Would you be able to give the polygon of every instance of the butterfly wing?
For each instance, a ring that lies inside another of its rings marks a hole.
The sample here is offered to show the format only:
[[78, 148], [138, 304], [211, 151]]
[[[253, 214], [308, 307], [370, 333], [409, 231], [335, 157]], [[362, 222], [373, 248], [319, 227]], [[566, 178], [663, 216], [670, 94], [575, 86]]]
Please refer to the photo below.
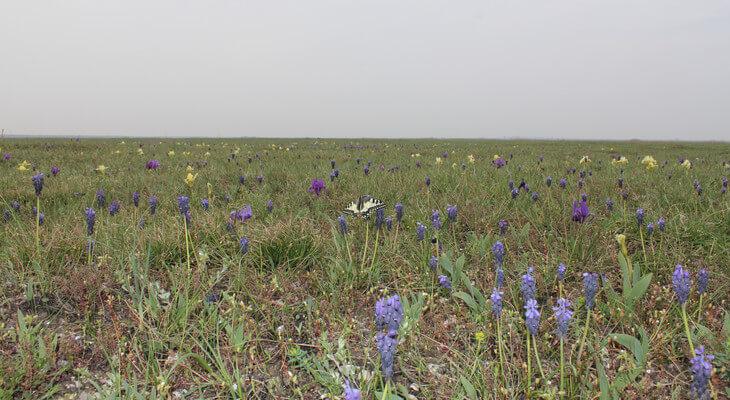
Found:
[[380, 209], [385, 208], [385, 203], [377, 199], [371, 197], [366, 201], [364, 202], [362, 208], [362, 212], [365, 218], [368, 218], [371, 212]]
[[360, 212], [357, 202], [351, 202], [346, 209], [343, 210], [344, 213], [349, 215], [354, 216], [358, 215]]

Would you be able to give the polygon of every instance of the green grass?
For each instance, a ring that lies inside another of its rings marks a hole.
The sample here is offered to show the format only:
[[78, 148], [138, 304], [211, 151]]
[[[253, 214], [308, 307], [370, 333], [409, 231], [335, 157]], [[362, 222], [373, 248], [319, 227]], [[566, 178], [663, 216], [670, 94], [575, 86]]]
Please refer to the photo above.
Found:
[[[676, 263], [691, 271], [694, 288], [687, 306], [692, 343], [715, 355], [712, 393], [727, 396], [730, 359], [730, 319], [727, 309], [730, 250], [730, 201], [720, 193], [722, 176], [730, 175], [730, 144], [692, 143], [420, 140], [359, 141], [298, 139], [182, 140], [3, 139], [0, 153], [12, 153], [12, 161], [0, 161], [0, 212], [17, 200], [21, 205], [0, 228], [0, 398], [34, 399], [94, 393], [102, 398], [340, 398], [345, 377], [362, 390], [365, 398], [383, 398], [384, 383], [375, 343], [374, 304], [381, 297], [399, 293], [407, 315], [400, 329], [394, 379], [385, 397], [434, 399], [560, 397], [560, 350], [552, 309], [559, 295], [554, 271], [561, 262], [569, 266], [563, 291], [576, 312], [564, 345], [564, 398], [687, 398], [690, 389], [689, 343], [670, 281]], [[405, 209], [402, 225], [377, 233], [370, 225], [367, 252], [364, 248], [366, 221], [349, 219], [347, 240], [337, 232], [337, 218], [347, 203], [366, 193], [387, 202], [386, 216], [394, 216], [393, 205], [401, 201]], [[527, 383], [525, 327], [519, 281], [529, 266], [534, 266], [542, 318], [536, 344], [542, 372], [531, 349], [531, 388]], [[498, 239], [506, 245], [504, 311], [500, 322], [504, 352], [501, 363], [497, 343], [497, 325], [488, 299], [496, 282], [491, 246]], [[33, 171], [16, 169], [23, 159], [47, 175], [39, 206], [46, 219], [40, 230], [40, 250], [35, 243]], [[604, 273], [609, 286], [602, 285], [586, 332], [582, 272]], [[438, 208], [445, 223], [438, 236], [444, 250], [436, 273], [427, 263], [434, 250], [430, 215]], [[190, 267], [176, 198], [181, 194], [191, 196]], [[667, 231], [641, 236], [634, 217], [637, 206], [646, 210], [645, 223], [665, 217]], [[84, 208], [97, 209], [94, 255], [89, 265]], [[583, 224], [571, 221], [572, 203], [586, 192], [592, 216]], [[710, 271], [710, 288], [699, 309], [695, 275], [702, 267]], [[250, 203], [254, 217], [227, 230], [228, 213]], [[122, 211], [114, 217], [95, 203], [95, 192], [103, 187], [108, 202], [120, 200]], [[536, 203], [524, 191], [512, 200], [507, 182], [523, 180], [540, 196]], [[319, 197], [306, 191], [314, 178], [324, 179], [328, 189]], [[446, 204], [458, 205], [457, 222], [446, 222]], [[444, 274], [453, 282], [452, 292], [439, 287], [435, 276]], [[639, 160], [651, 154], [660, 165], [648, 172]], [[491, 163], [494, 153], [508, 158], [508, 166], [497, 170]], [[416, 241], [416, 222], [428, 226], [426, 242]], [[614, 235], [627, 235], [627, 257], [622, 256]], [[614, 153], [628, 157], [628, 166], [613, 166], [610, 161]], [[189, 165], [198, 176], [191, 188], [183, 182]], [[244, 235], [251, 241], [249, 253], [241, 255], [238, 241]], [[148, 196], [159, 196], [157, 214], [149, 215]], [[341, 176], [329, 181], [330, 160], [335, 160]], [[160, 159], [161, 169], [147, 172], [145, 162]], [[507, 234], [499, 236], [498, 220], [510, 221]], [[141, 192], [140, 208], [132, 206], [132, 191]], [[680, 156], [693, 162], [690, 170], [678, 165]], [[205, 213], [199, 202], [208, 196], [212, 207]], [[586, 171], [583, 188], [577, 188], [580, 170]], [[53, 164], [62, 168], [58, 177], [49, 176]], [[701, 182], [702, 195], [695, 194], [693, 180]], [[625, 201], [616, 182], [624, 177]], [[613, 213], [606, 210], [607, 197], [615, 202]], [[578, 164], [584, 154], [592, 158], [591, 164]], [[557, 183], [563, 176], [569, 183], [564, 191]], [[275, 206], [270, 215], [265, 206], [270, 198]], [[577, 357], [585, 331], [584, 353]], [[367, 177], [362, 167], [371, 161]], [[102, 163], [107, 173], [94, 171]], [[448, 152], [440, 166], [435, 160]]]

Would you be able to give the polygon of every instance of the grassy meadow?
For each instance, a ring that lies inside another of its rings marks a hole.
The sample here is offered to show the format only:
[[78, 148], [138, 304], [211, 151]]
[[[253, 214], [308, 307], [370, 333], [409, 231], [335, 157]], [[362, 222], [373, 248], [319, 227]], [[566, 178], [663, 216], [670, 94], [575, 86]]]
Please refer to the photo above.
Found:
[[[85, 398], [154, 399], [355, 399], [356, 393], [342, 391], [346, 381], [365, 399], [641, 399], [729, 398], [730, 360], [730, 202], [722, 181], [730, 172], [730, 144], [629, 142], [250, 139], [80, 139], [0, 139], [0, 399]], [[365, 193], [385, 202], [384, 220], [347, 217], [344, 235], [338, 220], [347, 205]], [[693, 351], [703, 345], [711, 374], [704, 390]], [[385, 328], [375, 319], [376, 302], [385, 297], [398, 304], [385, 310], [392, 319]], [[570, 301], [565, 336], [558, 335], [557, 298]], [[530, 297], [540, 315], [536, 333], [528, 331], [524, 305]], [[687, 300], [680, 304], [676, 280], [688, 271], [692, 284]], [[584, 273], [597, 273], [597, 292], [587, 301]], [[504, 276], [499, 292], [502, 311], [497, 318], [493, 295], [500, 270]], [[180, 212], [179, 196], [189, 197], [189, 224]], [[574, 219], [574, 201], [579, 213], [582, 193], [589, 213]], [[41, 171], [45, 175], [38, 196], [31, 178]], [[697, 288], [701, 269], [710, 277], [703, 293]], [[87, 224], [87, 207], [95, 211], [93, 233]], [[497, 261], [492, 247], [503, 244], [503, 262]], [[313, 190], [313, 179], [323, 179], [324, 190]], [[564, 280], [557, 279], [558, 264], [565, 264]], [[525, 282], [534, 282], [534, 294], [526, 295]], [[394, 206], [403, 204], [402, 220], [398, 221]], [[425, 226], [424, 240], [418, 238], [417, 224]], [[645, 210], [642, 224], [637, 223], [637, 208]], [[158, 198], [153, 215], [150, 197]], [[624, 249], [615, 235], [625, 235]], [[506, 164], [498, 169], [495, 154]], [[381, 355], [385, 340], [390, 353]]]

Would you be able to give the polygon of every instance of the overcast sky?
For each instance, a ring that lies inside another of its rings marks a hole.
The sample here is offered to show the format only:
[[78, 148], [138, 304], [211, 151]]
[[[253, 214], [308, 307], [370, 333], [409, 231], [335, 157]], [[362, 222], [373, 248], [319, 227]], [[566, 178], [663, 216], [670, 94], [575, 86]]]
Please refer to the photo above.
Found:
[[730, 140], [730, 1], [679, 0], [533, 1], [505, 0], [291, 0], [166, 1], [108, 0], [3, 0], [0, 4], [0, 127], [13, 133], [150, 135], [271, 136], [485, 137]]

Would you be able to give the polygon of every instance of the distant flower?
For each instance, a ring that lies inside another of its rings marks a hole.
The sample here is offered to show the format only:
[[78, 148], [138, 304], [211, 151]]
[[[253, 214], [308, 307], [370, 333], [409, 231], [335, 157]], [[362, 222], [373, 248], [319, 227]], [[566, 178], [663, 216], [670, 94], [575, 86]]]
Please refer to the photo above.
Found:
[[263, 175], [257, 175], [256, 178], [257, 183], [260, 184], [262, 183], [264, 179]]
[[4, 210], [3, 213], [3, 221], [5, 222], [9, 222], [12, 217], [10, 210]]
[[158, 160], [154, 159], [147, 161], [147, 163], [145, 165], [146, 169], [151, 170], [156, 170], [160, 167], [160, 163]]
[[440, 219], [440, 215], [438, 210], [434, 210], [431, 217], [431, 222], [432, 226], [435, 230], [439, 230], [442, 226], [442, 223]]
[[3, 161], [7, 161], [11, 160], [12, 157], [10, 153], [4, 153], [3, 156]]
[[[357, 388], [350, 386], [350, 384], [349, 380], [345, 380], [344, 389], [344, 400], [361, 400], [361, 392]], [[334, 159], [333, 162], [334, 164]]]
[[474, 155], [471, 154], [467, 156], [468, 161], [470, 164], [474, 164], [475, 163], [475, 159]]
[[191, 172], [188, 172], [186, 177], [184, 180], [185, 183], [190, 187], [192, 187], [198, 175], [197, 173], [193, 175]]
[[435, 161], [436, 165], [442, 165], [443, 163], [443, 159], [440, 157], [436, 157]]
[[57, 166], [52, 166], [51, 169], [51, 173], [53, 177], [57, 176], [60, 172], [61, 171], [59, 167]]
[[507, 220], [501, 220], [498, 222], [499, 232], [501, 236], [505, 235], [509, 224]]
[[561, 178], [559, 182], [559, 186], [563, 189], [565, 189], [567, 184], [567, 179], [565, 178]]
[[120, 210], [121, 206], [118, 200], [113, 200], [110, 205], [108, 209], [109, 214], [112, 216], [116, 215]]
[[532, 192], [531, 197], [532, 201], [535, 202], [539, 199], [539, 194], [536, 192]]
[[325, 190], [325, 184], [323, 180], [321, 179], [314, 179], [311, 181], [310, 188], [307, 190], [311, 193], [313, 193], [318, 196]]
[[100, 207], [104, 207], [106, 204], [106, 200], [105, 193], [103, 189], [99, 189], [96, 193], [96, 201], [98, 206]]
[[394, 207], [396, 216], [396, 221], [400, 224], [402, 220], [403, 214], [403, 204], [399, 203], [396, 203]]
[[690, 169], [692, 166], [691, 161], [690, 163], [689, 159], [685, 159], [680, 165], [686, 169]]
[[614, 203], [612, 199], [608, 198], [606, 201], [606, 207], [608, 211], [612, 211], [613, 209]]
[[622, 190], [620, 194], [621, 194], [622, 198], [625, 200], [627, 200], [628, 196], [628, 192], [626, 190]]
[[346, 235], [348, 231], [348, 228], [346, 220], [344, 216], [340, 215], [337, 220], [338, 220], [339, 231], [342, 235]]
[[672, 276], [672, 281], [675, 294], [680, 305], [683, 305], [688, 299], [691, 287], [691, 281], [690, 277], [689, 272], [684, 269], [682, 265], [677, 264]]
[[136, 191], [132, 193], [132, 198], [134, 206], [135, 207], [139, 207], [140, 193]]
[[18, 201], [14, 200], [12, 201], [11, 202], [11, 207], [15, 212], [19, 212], [20, 210], [20, 204]]
[[639, 226], [643, 225], [644, 217], [645, 213], [643, 208], [637, 208], [636, 213], [636, 219]]
[[551, 186], [553, 178], [551, 177], [553, 176], [548, 176], [546, 179], [546, 184], [549, 188]]
[[32, 181], [35, 191], [36, 196], [40, 196], [43, 188], [44, 180], [44, 174], [42, 173], [38, 173], [32, 177]]
[[242, 223], [246, 222], [249, 219], [253, 217], [252, 209], [251, 205], [246, 205], [239, 210], [235, 211], [237, 210], [232, 211], [230, 215], [230, 219], [235, 222], [236, 220]]
[[693, 185], [698, 196], [702, 194], [702, 188], [700, 183], [699, 180], [694, 180]]
[[425, 184], [428, 188], [429, 186], [430, 188], [431, 180], [429, 176], [426, 176], [425, 179]]
[[585, 272], [587, 273], [583, 273], [583, 280], [584, 292], [586, 307], [589, 309], [593, 309], [595, 302], [595, 297], [598, 290], [598, 274], [594, 273], [589, 273]]
[[416, 228], [416, 232], [418, 241], [423, 241], [425, 237], [425, 234], [426, 228], [424, 225], [419, 222], [418, 221]]
[[492, 312], [496, 318], [500, 318], [502, 311], [503, 306], [502, 299], [502, 294], [498, 288], [493, 288], [492, 295], [491, 293], [490, 299], [492, 303]]
[[94, 231], [95, 222], [96, 214], [95, 210], [92, 208], [86, 208], [85, 213], [87, 232], [89, 236], [93, 235]]
[[105, 174], [107, 167], [103, 165], [100, 165], [94, 170], [102, 174]]
[[561, 263], [560, 263], [557, 268], [557, 277], [558, 281], [562, 281], [564, 280], [565, 274], [567, 268], [565, 264]]
[[510, 179], [508, 182], [508, 187], [510, 190], [510, 191], [514, 189], [515, 187], [514, 181]]
[[654, 224], [651, 222], [649, 222], [646, 226], [647, 231], [647, 235], [650, 236], [653, 234], [654, 230]]
[[588, 206], [586, 201], [579, 201], [581, 202], [573, 201], [573, 207], [572, 220], [578, 222], [582, 223], [589, 217], [590, 213]]
[[559, 298], [557, 301], [558, 306], [553, 307], [557, 322], [557, 327], [556, 331], [557, 335], [560, 339], [564, 339], [567, 335], [570, 321], [573, 315], [573, 313], [570, 308], [571, 304], [570, 301], [564, 298]]
[[536, 283], [534, 278], [532, 274], [534, 270], [533, 267], [528, 267], [527, 273], [523, 275], [520, 288], [523, 298], [525, 302], [530, 299], [534, 299], [536, 295]]
[[40, 225], [44, 225], [45, 220], [45, 216], [43, 212], [41, 212], [38, 216], [38, 224]]
[[713, 368], [712, 363], [714, 356], [709, 354], [705, 354], [704, 346], [699, 346], [695, 351], [696, 356], [690, 359], [692, 376], [692, 382], [690, 386], [690, 391], [692, 399], [706, 400], [710, 400], [710, 393], [708, 389], [708, 385], [711, 377]]
[[665, 231], [665, 226], [666, 222], [664, 218], [665, 217], [660, 217], [657, 222], [657, 225], [660, 231], [663, 232]]
[[242, 176], [239, 176], [238, 180], [240, 185], [244, 185], [245, 183], [245, 176], [241, 175]]
[[623, 188], [624, 179], [622, 178], [618, 178], [617, 183], [617, 184], [619, 188]]
[[519, 189], [517, 188], [513, 188], [511, 191], [511, 195], [512, 199], [515, 199], [519, 194]]
[[391, 232], [393, 223], [393, 219], [391, 216], [387, 216], [389, 217], [385, 218], [386, 229]]
[[705, 293], [708, 287], [709, 279], [709, 274], [707, 270], [703, 268], [698, 273], [697, 283], [698, 285], [698, 292], [700, 295]]
[[429, 260], [428, 264], [431, 270], [434, 271], [437, 269], [438, 265], [438, 257], [434, 255], [432, 255]]
[[655, 169], [658, 165], [656, 160], [652, 157], [652, 156], [648, 155], [642, 159], [641, 164], [645, 166], [647, 170], [651, 170]]
[[502, 288], [504, 284], [504, 272], [501, 266], [496, 267], [496, 284], [497, 288]]
[[456, 205], [447, 205], [446, 209], [448, 220], [451, 222], [455, 222], [455, 221], [457, 217], [458, 210]]
[[505, 248], [504, 244], [500, 241], [496, 241], [493, 245], [492, 247], [492, 251], [495, 261], [495, 265], [500, 266], [504, 265], [503, 264], [505, 253]]
[[269, 199], [266, 204], [266, 208], [268, 213], [270, 213], [272, 212], [274, 207], [273, 200]]
[[628, 163], [628, 161], [626, 157], [625, 156], [621, 156], [617, 158], [613, 158], [611, 161], [612, 165], [616, 166], [619, 165], [624, 165]]
[[366, 164], [363, 169], [363, 171], [366, 176], [369, 175], [370, 170], [369, 165]]
[[248, 253], [249, 249], [249, 242], [248, 238], [244, 237], [241, 237], [239, 241], [239, 245], [241, 253], [245, 255], [246, 254]]
[[494, 166], [499, 169], [505, 166], [506, 166], [506, 161], [501, 157], [497, 155], [495, 155], [493, 161], [492, 161]]
[[443, 275], [439, 275], [438, 278], [439, 284], [444, 288], [448, 290], [451, 290], [452, 286], [451, 282], [447, 276]]
[[591, 163], [591, 159], [586, 155], [585, 155], [580, 159], [579, 163], [582, 164], [584, 164]]
[[153, 196], [150, 196], [148, 201], [150, 208], [150, 213], [151, 215], [155, 215], [157, 206], [158, 204], [158, 199], [156, 196], [152, 195]]
[[210, 204], [208, 199], [207, 198], [203, 198], [201, 201], [201, 207], [206, 211], [210, 210], [209, 209]]
[[538, 332], [540, 320], [540, 313], [537, 308], [538, 304], [534, 298], [530, 298], [525, 301], [525, 305], [524, 307], [526, 311], [525, 313], [526, 323], [528, 330], [532, 336], [536, 336]]

